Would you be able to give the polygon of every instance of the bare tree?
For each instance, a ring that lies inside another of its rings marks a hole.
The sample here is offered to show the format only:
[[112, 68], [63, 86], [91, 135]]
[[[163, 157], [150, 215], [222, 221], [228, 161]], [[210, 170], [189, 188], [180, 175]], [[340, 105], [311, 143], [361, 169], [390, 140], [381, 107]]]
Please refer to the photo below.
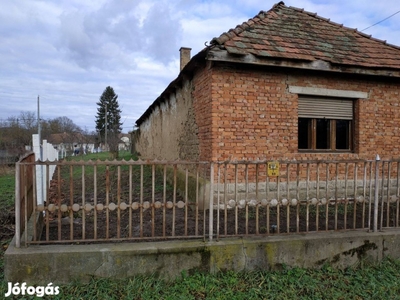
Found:
[[31, 145], [32, 135], [37, 132], [37, 118], [33, 112], [21, 112], [19, 116], [15, 117], [10, 117], [7, 119], [8, 127], [7, 125], [8, 131], [8, 139], [14, 149], [18, 149], [18, 152], [24, 152], [25, 145]]

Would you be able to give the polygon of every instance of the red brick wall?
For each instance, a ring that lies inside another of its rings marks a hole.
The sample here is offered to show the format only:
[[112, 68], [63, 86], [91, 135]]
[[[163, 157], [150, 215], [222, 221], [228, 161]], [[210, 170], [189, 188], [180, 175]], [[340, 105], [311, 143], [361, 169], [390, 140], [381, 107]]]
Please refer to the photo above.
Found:
[[[270, 70], [270, 68], [256, 69], [252, 68], [242, 69], [217, 64], [197, 78], [198, 83], [203, 83], [199, 89], [197, 84], [193, 95], [196, 99], [197, 107], [196, 111], [203, 114], [197, 117], [199, 128], [203, 128], [200, 138], [201, 153], [208, 151], [207, 155], [200, 156], [201, 158], [217, 160], [235, 159], [239, 160], [276, 159], [373, 159], [377, 153], [383, 158], [399, 157], [400, 138], [398, 127], [400, 123], [399, 93], [400, 89], [400, 81], [374, 81], [369, 77], [360, 77], [313, 72], [289, 70], [285, 72]], [[289, 85], [365, 92], [369, 93], [368, 99], [355, 100], [355, 147], [353, 153], [298, 153], [297, 125], [298, 121], [297, 116], [298, 96], [288, 92]], [[204, 85], [206, 75], [211, 76], [211, 87], [209, 81]], [[211, 92], [212, 101], [204, 94]]]
[[212, 142], [212, 108], [214, 104], [212, 103], [211, 90], [211, 76], [212, 70], [206, 66], [196, 73], [193, 79], [193, 88], [192, 92], [193, 102], [193, 106], [195, 113], [196, 122], [198, 127], [199, 151], [199, 161], [207, 161], [213, 159], [212, 149], [213, 151]]
[[233, 159], [264, 159], [276, 154], [290, 153], [298, 149], [289, 140], [294, 138], [289, 133], [297, 123], [297, 108], [294, 95], [286, 95], [285, 74], [275, 74], [267, 72], [246, 71], [224, 68], [213, 73], [213, 99], [217, 104], [218, 114], [214, 125], [218, 131], [217, 137], [214, 146], [220, 149], [216, 159], [220, 160]]

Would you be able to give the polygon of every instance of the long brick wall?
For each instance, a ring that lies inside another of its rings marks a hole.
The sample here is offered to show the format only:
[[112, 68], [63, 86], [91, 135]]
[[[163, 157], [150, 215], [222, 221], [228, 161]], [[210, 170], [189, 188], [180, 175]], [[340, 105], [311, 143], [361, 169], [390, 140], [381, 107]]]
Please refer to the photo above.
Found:
[[[176, 89], [174, 94], [169, 95], [170, 99], [160, 106], [140, 127], [138, 148], [144, 158], [199, 160], [249, 160], [280, 159], [284, 160], [345, 159], [374, 159], [377, 153], [383, 159], [398, 158], [400, 154], [400, 136], [399, 132], [400, 116], [400, 79], [377, 78], [358, 75], [354, 76], [324, 72], [258, 67], [246, 67], [213, 62], [198, 68], [192, 78], [184, 80], [181, 87]], [[344, 153], [298, 152], [298, 95], [289, 91], [290, 86], [361, 92], [369, 94], [366, 99], [355, 99], [354, 138], [354, 152]]]

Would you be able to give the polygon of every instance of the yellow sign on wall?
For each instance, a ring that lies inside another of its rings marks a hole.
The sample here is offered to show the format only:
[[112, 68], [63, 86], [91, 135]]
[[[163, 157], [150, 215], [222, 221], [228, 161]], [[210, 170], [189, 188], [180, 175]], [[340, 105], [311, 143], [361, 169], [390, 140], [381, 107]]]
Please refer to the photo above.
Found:
[[268, 162], [268, 176], [279, 176], [279, 162]]

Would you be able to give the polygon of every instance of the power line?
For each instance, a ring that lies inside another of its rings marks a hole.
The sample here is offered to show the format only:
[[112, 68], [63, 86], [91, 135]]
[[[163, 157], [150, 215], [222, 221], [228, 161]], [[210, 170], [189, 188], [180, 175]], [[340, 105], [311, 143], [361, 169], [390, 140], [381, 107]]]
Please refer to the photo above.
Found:
[[362, 30], [361, 31], [361, 32], [366, 30], [378, 24], [379, 24], [388, 19], [399, 13], [400, 13], [400, 10], [398, 11], [397, 12], [382, 20]]

